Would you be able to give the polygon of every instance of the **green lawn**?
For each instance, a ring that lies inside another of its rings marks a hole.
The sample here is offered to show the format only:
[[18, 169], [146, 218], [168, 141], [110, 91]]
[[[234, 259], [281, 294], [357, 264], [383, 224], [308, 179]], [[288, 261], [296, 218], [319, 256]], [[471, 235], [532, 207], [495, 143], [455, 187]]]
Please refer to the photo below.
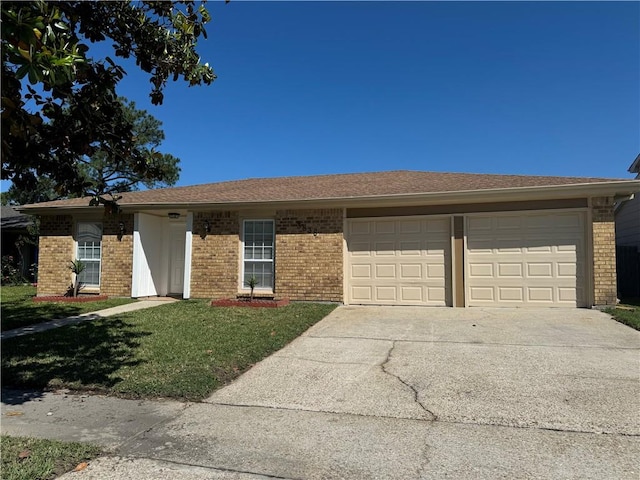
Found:
[[71, 443], [32, 438], [0, 436], [2, 480], [47, 480], [55, 478], [75, 468], [78, 464], [95, 458], [100, 452], [99, 447], [87, 444]]
[[86, 313], [129, 303], [136, 301], [129, 298], [115, 298], [102, 301], [77, 303], [33, 302], [32, 297], [36, 296], [36, 288], [31, 286], [1, 286], [0, 291], [0, 330], [4, 331], [45, 321]]
[[631, 300], [631, 301], [622, 303], [615, 308], [609, 308], [603, 311], [613, 316], [614, 319], [631, 327], [637, 330], [640, 330], [640, 301], [636, 300]]
[[203, 300], [188, 300], [169, 304], [27, 336], [2, 341], [2, 384], [18, 387], [64, 387], [80, 390], [93, 390], [130, 397], [174, 397], [198, 401], [237, 376], [263, 358], [281, 348], [332, 311], [336, 305], [303, 303], [277, 308], [212, 308]]

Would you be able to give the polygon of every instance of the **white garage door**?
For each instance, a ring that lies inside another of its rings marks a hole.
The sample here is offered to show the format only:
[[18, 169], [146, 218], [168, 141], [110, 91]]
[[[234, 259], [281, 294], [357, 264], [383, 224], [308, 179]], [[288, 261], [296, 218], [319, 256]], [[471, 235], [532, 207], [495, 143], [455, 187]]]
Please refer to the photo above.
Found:
[[518, 214], [492, 215], [476, 215], [467, 217], [466, 231], [467, 241], [465, 268], [467, 306], [564, 306], [569, 307], [586, 306], [585, 285], [585, 221], [583, 212], [541, 213], [519, 213]]
[[347, 277], [348, 301], [353, 304], [412, 305], [446, 305], [450, 303], [450, 218], [403, 217], [405, 218], [353, 219], [348, 221], [347, 235], [348, 257]]

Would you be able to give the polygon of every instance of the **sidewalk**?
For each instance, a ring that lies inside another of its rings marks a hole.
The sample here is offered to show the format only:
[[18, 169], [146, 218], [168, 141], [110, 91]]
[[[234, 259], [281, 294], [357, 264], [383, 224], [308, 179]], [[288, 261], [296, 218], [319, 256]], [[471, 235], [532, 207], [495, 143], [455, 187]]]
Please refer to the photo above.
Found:
[[1, 340], [37, 333], [69, 325], [72, 325], [87, 321], [94, 320], [119, 314], [153, 307], [168, 303], [174, 302], [179, 300], [169, 297], [162, 297], [162, 298], [150, 300], [150, 299], [141, 300], [128, 304], [101, 310], [35, 324], [3, 332], [0, 335]]

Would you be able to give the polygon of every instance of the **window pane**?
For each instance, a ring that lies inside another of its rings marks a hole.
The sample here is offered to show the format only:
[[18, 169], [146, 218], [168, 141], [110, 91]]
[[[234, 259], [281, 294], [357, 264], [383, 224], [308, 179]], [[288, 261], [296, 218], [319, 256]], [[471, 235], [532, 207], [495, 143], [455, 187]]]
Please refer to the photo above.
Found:
[[246, 287], [247, 283], [251, 276], [255, 276], [258, 282], [256, 288], [260, 289], [269, 288], [269, 289], [273, 288], [273, 283], [272, 262], [245, 262], [244, 286]]
[[86, 268], [79, 276], [80, 283], [84, 285], [97, 286], [100, 284], [100, 262], [90, 261], [85, 261]]
[[82, 261], [85, 265], [85, 269], [79, 276], [80, 283], [87, 286], [100, 286], [101, 248], [102, 226], [96, 223], [79, 223], [77, 235], [77, 254], [76, 258]]
[[272, 289], [274, 281], [273, 269], [274, 249], [274, 223], [270, 220], [257, 220], [253, 221], [244, 221], [244, 228], [243, 236], [244, 246], [244, 263], [243, 288], [247, 288], [247, 281], [254, 275], [258, 282], [256, 288], [261, 289]]

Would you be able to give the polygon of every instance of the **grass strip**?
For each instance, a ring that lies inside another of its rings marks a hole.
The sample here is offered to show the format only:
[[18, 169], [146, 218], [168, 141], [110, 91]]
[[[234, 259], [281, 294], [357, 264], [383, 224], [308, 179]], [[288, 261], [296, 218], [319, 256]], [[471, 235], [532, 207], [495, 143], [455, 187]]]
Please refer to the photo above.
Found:
[[82, 462], [86, 462], [98, 456], [101, 452], [99, 447], [88, 444], [64, 442], [26, 437], [14, 437], [4, 435], [0, 437], [2, 477], [5, 480], [50, 480], [72, 470]]
[[109, 308], [134, 302], [134, 299], [126, 298], [114, 298], [100, 301], [81, 303], [33, 302], [32, 298], [36, 295], [36, 287], [29, 286], [1, 286], [0, 291], [0, 331], [5, 331], [42, 322], [81, 314]]
[[608, 308], [603, 311], [609, 314], [617, 321], [637, 330], [640, 330], [640, 306], [631, 304], [621, 304], [614, 308]]

